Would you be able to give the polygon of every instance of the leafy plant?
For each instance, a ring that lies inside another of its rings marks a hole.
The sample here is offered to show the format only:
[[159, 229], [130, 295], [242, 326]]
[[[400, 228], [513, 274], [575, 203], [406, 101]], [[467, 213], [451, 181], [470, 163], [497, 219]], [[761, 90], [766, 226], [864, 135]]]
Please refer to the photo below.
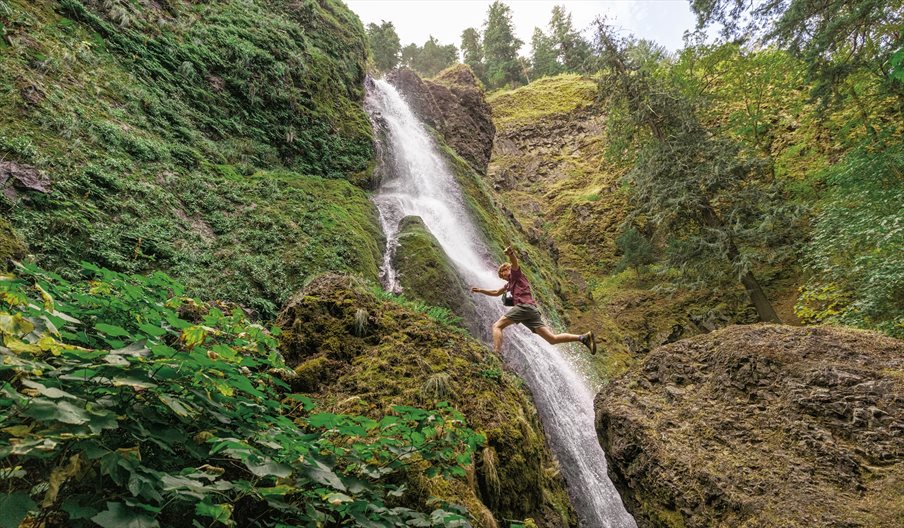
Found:
[[460, 509], [438, 503], [431, 513], [404, 507], [405, 488], [393, 476], [413, 469], [429, 475], [463, 476], [483, 438], [467, 428], [460, 414], [441, 402], [433, 412], [399, 405], [382, 420], [320, 412], [308, 397], [290, 393], [279, 377], [286, 368], [277, 349], [277, 332], [250, 322], [241, 310], [219, 303], [205, 303], [182, 297], [183, 287], [162, 273], [129, 276], [83, 263], [85, 281], [71, 282], [31, 265], [19, 267], [17, 276], [4, 275], [0, 281], [0, 470], [5, 487], [0, 492], [0, 526], [29, 522], [71, 526], [134, 527], [183, 526], [192, 518], [192, 526], [351, 526], [445, 526], [465, 523]]
[[457, 331], [466, 332], [461, 326], [461, 318], [449, 309], [430, 305], [422, 301], [416, 300], [410, 300], [401, 295], [396, 294], [385, 290], [379, 286], [373, 286], [370, 291], [380, 299], [391, 301], [414, 311], [428, 315], [432, 319]]
[[795, 308], [799, 316], [809, 322], [835, 322], [867, 328], [876, 328], [896, 337], [904, 337], [904, 308], [901, 303], [904, 293], [904, 262], [901, 257], [904, 252], [904, 187], [901, 183], [901, 167], [904, 163], [904, 149], [898, 147], [879, 152], [862, 149], [853, 153], [840, 163], [827, 170], [822, 176], [829, 188], [814, 221], [812, 237], [804, 251], [804, 263], [810, 277]]
[[630, 267], [636, 271], [643, 267], [651, 264], [655, 262], [652, 243], [645, 237], [635, 227], [629, 227], [622, 232], [616, 241], [616, 245], [622, 255], [621, 259], [617, 265], [616, 271], [622, 271]]

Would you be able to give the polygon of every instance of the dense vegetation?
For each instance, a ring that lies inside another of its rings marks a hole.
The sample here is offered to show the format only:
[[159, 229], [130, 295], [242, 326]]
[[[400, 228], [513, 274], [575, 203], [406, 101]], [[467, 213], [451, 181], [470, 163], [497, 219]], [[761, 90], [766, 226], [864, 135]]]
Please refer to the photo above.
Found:
[[[495, 122], [504, 139], [523, 143], [530, 150], [523, 161], [500, 152], [494, 154], [495, 178], [508, 173], [525, 179], [501, 197], [525, 226], [540, 223], [534, 217], [538, 206], [544, 212], [542, 230], [553, 234], [561, 269], [575, 269], [582, 275], [569, 302], [573, 319], [590, 318], [616, 335], [611, 351], [636, 341], [635, 332], [650, 337], [670, 326], [695, 327], [686, 320], [715, 309], [721, 321], [745, 321], [744, 306], [750, 302], [741, 281], [756, 290], [755, 281], [785, 322], [839, 323], [904, 335], [903, 186], [899, 169], [902, 131], [899, 92], [904, 43], [899, 10], [886, 9], [887, 3], [844, 2], [843, 9], [874, 9], [863, 16], [880, 24], [855, 24], [848, 16], [840, 27], [814, 22], [820, 42], [766, 37], [770, 25], [732, 33], [764, 44], [756, 50], [743, 41], [707, 43], [694, 37], [681, 52], [670, 54], [653, 42], [598, 38], [589, 63], [595, 66], [593, 77], [561, 75], [489, 94]], [[545, 33], [536, 33], [550, 71], [564, 67]], [[561, 150], [530, 134], [576, 134]], [[836, 54], [829, 64], [814, 64], [810, 44]], [[582, 308], [581, 280], [590, 282], [597, 304]], [[827, 67], [844, 71], [825, 84]], [[806, 10], [788, 11], [787, 17], [800, 17]], [[606, 311], [623, 312], [614, 323]], [[638, 322], [625, 306], [636, 305]], [[748, 299], [736, 306], [738, 294]]]
[[27, 516], [35, 525], [104, 527], [178, 525], [187, 517], [195, 517], [193, 525], [292, 526], [398, 525], [449, 526], [464, 517], [439, 505], [434, 512], [419, 513], [397, 504], [405, 487], [393, 483], [392, 475], [415, 468], [429, 475], [444, 473], [461, 475], [482, 438], [466, 427], [461, 416], [442, 404], [432, 412], [401, 406], [380, 420], [318, 412], [310, 398], [292, 393], [280, 377], [289, 374], [277, 348], [276, 332], [250, 322], [239, 308], [201, 302], [183, 296], [184, 287], [163, 274], [129, 276], [83, 263], [83, 280], [73, 283], [33, 266], [25, 266], [0, 281], [0, 383], [0, 415], [4, 426], [0, 441], [5, 489], [0, 501], [0, 526], [15, 527]]
[[422, 77], [431, 77], [458, 61], [458, 49], [452, 44], [442, 44], [431, 35], [422, 46], [412, 43], [402, 47], [392, 22], [381, 21], [380, 25], [370, 23], [367, 27], [367, 34], [373, 65], [378, 72], [385, 73], [398, 66], [410, 68], [418, 72]]
[[213, 298], [238, 301], [266, 316], [312, 273], [328, 269], [354, 270], [375, 278], [379, 235], [373, 210], [364, 192], [349, 182], [367, 185], [372, 153], [370, 125], [361, 105], [366, 58], [364, 31], [356, 17], [335, 0], [290, 3], [253, 0], [151, 4], [68, 0], [4, 3], [0, 56], [0, 159], [19, 168], [35, 168], [52, 182], [46, 192], [3, 193], [0, 210], [37, 260], [69, 277], [78, 270], [74, 264], [83, 259], [121, 271], [167, 270], [191, 289]]

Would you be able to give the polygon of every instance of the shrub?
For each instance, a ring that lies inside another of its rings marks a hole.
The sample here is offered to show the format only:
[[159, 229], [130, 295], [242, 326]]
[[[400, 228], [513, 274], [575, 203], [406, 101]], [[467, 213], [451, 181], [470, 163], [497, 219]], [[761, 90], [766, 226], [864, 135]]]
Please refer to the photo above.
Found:
[[901, 183], [901, 168], [904, 164], [904, 149], [897, 147], [882, 152], [856, 151], [821, 175], [829, 189], [820, 203], [813, 226], [812, 237], [804, 251], [806, 269], [811, 278], [804, 288], [795, 310], [806, 322], [833, 322], [880, 330], [893, 336], [904, 337], [904, 306], [900, 303], [904, 295], [904, 246], [904, 187]]
[[191, 526], [250, 526], [455, 525], [463, 520], [460, 511], [440, 504], [429, 514], [398, 506], [405, 491], [394, 476], [410, 469], [432, 475], [464, 475], [482, 438], [467, 428], [461, 416], [442, 402], [434, 412], [401, 406], [380, 420], [316, 412], [313, 400], [291, 392], [277, 376], [286, 371], [274, 337], [279, 332], [251, 323], [240, 310], [218, 303], [205, 303], [183, 297], [183, 287], [162, 273], [133, 277], [83, 263], [84, 280], [72, 282], [33, 266], [20, 266], [16, 276], [3, 275], [0, 284], [0, 475], [6, 484], [0, 494], [0, 525], [139, 526]]

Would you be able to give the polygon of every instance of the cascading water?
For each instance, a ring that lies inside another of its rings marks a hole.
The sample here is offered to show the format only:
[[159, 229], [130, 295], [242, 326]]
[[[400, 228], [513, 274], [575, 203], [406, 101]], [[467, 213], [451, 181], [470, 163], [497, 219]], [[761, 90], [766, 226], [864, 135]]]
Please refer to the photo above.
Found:
[[[382, 181], [374, 199], [387, 240], [387, 246], [382, 273], [385, 287], [395, 292], [399, 289], [392, 263], [400, 222], [405, 216], [420, 216], [433, 234], [460, 274], [472, 284], [484, 287], [498, 287], [501, 283], [482, 236], [473, 223], [459, 187], [429, 134], [394, 87], [386, 81], [377, 80], [368, 83], [367, 108], [375, 127], [382, 131]], [[595, 435], [592, 393], [571, 363], [555, 348], [518, 325], [506, 330], [505, 360], [526, 382], [532, 394], [549, 441], [566, 479], [573, 503], [585, 527], [625, 528], [636, 527], [635, 521], [625, 510], [620, 497], [607, 475], [605, 456]], [[480, 295], [475, 301], [481, 322], [486, 329], [503, 314], [503, 308], [498, 299]]]

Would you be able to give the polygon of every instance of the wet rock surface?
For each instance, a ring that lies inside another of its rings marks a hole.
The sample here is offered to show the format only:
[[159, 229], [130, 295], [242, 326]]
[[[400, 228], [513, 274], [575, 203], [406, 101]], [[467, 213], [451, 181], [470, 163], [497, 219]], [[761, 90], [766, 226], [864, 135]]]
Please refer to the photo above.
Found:
[[508, 526], [504, 519], [533, 519], [539, 527], [576, 526], [576, 519], [532, 403], [521, 382], [505, 372], [499, 359], [491, 355], [485, 346], [462, 331], [441, 324], [398, 303], [377, 298], [365, 284], [348, 276], [331, 274], [318, 277], [288, 302], [278, 317], [282, 352], [296, 373], [289, 381], [294, 390], [313, 395], [328, 411], [361, 414], [375, 418], [392, 412], [394, 404], [430, 408], [445, 400], [462, 413], [471, 428], [485, 435], [487, 439], [466, 479], [427, 478], [414, 472], [407, 478], [408, 491], [399, 502], [426, 508], [431, 497], [467, 506], [473, 526], [484, 527]]
[[829, 328], [801, 328], [773, 325], [734, 326], [660, 347], [647, 354], [638, 366], [606, 387], [596, 398], [596, 425], [600, 441], [610, 460], [610, 473], [641, 526], [704, 526], [791, 527], [795, 526], [896, 527], [904, 523], [904, 342], [867, 332]]
[[405, 68], [394, 70], [387, 75], [387, 80], [401, 92], [417, 116], [424, 122], [442, 134], [445, 142], [482, 174], [486, 173], [489, 162], [496, 130], [493, 123], [491, 109], [485, 98], [479, 82], [469, 67], [460, 64], [442, 72], [433, 79], [423, 80], [412, 70]]
[[420, 217], [410, 216], [402, 219], [399, 230], [398, 245], [393, 258], [393, 266], [397, 271], [403, 294], [409, 299], [419, 299], [431, 305], [447, 308], [460, 317], [472, 335], [481, 335], [483, 329], [479, 325], [476, 310], [468, 287], [458, 275], [439, 243], [426, 226]]

